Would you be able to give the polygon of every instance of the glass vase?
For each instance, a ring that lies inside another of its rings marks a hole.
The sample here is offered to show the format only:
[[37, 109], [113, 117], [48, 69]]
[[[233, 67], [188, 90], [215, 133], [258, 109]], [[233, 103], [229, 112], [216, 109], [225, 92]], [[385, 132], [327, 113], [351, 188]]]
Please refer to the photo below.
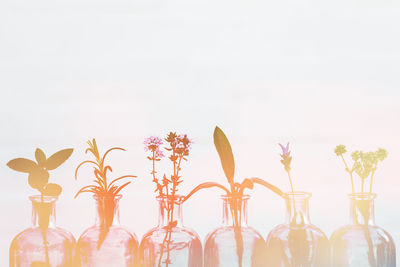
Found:
[[329, 242], [325, 234], [317, 227], [311, 223], [309, 212], [309, 200], [312, 194], [304, 192], [293, 192], [284, 194], [284, 198], [286, 202], [286, 216], [285, 223], [277, 226], [270, 232], [267, 238], [267, 266], [304, 267], [319, 267], [330, 266], [330, 249]]
[[95, 225], [89, 228], [83, 232], [78, 241], [77, 248], [78, 260], [78, 266], [85, 267], [108, 267], [112, 266], [125, 267], [133, 267], [137, 259], [138, 243], [136, 236], [124, 228], [120, 226], [119, 217], [119, 201], [122, 195], [112, 196], [102, 196], [94, 195], [96, 203], [96, 216]]
[[391, 236], [379, 226], [375, 225], [374, 204], [375, 194], [364, 193], [349, 194], [350, 202], [350, 224], [340, 228], [335, 231], [330, 238], [332, 253], [332, 266], [339, 267], [396, 267], [395, 245]]
[[233, 198], [226, 196], [222, 196], [223, 204], [222, 226], [209, 233], [206, 238], [204, 258], [205, 267], [262, 267], [267, 266], [265, 262], [266, 245], [262, 236], [255, 230], [247, 225], [247, 203], [250, 196], [246, 196]]
[[146, 233], [142, 239], [140, 246], [140, 267], [202, 267], [202, 247], [201, 242], [196, 232], [183, 226], [182, 207], [183, 196], [168, 197], [164, 196], [157, 198], [159, 205], [159, 221], [157, 226]]
[[72, 267], [73, 265], [75, 246], [75, 240], [71, 233], [55, 226], [55, 204], [58, 197], [48, 196], [42, 196], [38, 195], [29, 197], [32, 203], [32, 227], [25, 230], [16, 236], [13, 240], [10, 247], [10, 267], [48, 267], [52, 266], [59, 267]]

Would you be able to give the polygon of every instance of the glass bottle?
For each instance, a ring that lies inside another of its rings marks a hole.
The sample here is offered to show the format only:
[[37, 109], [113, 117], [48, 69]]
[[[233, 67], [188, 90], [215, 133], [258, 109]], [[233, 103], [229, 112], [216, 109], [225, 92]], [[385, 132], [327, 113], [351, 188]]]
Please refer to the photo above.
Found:
[[396, 267], [395, 245], [391, 236], [379, 226], [375, 225], [374, 210], [374, 204], [375, 194], [367, 193], [356, 193], [349, 195], [350, 201], [350, 224], [336, 230], [331, 237], [332, 266], [339, 267]]
[[201, 242], [196, 232], [183, 226], [182, 207], [183, 196], [168, 197], [165, 196], [156, 198], [159, 203], [159, 218], [158, 225], [145, 234], [140, 245], [140, 267], [202, 267], [202, 247]]
[[290, 192], [283, 195], [286, 202], [286, 216], [285, 223], [277, 226], [270, 232], [267, 238], [267, 256], [268, 266], [312, 267], [321, 267], [330, 266], [330, 252], [329, 241], [323, 232], [317, 227], [310, 222], [309, 207], [309, 200], [312, 194], [304, 192]]
[[243, 196], [232, 199], [232, 197], [222, 196], [223, 204], [223, 214], [221, 227], [217, 228], [206, 237], [204, 261], [206, 267], [261, 267], [266, 266], [265, 261], [266, 244], [262, 236], [254, 229], [247, 225], [247, 203], [249, 198], [248, 194]]
[[75, 246], [75, 240], [72, 234], [63, 229], [59, 228], [55, 226], [55, 204], [58, 198], [54, 196], [43, 196], [37, 195], [29, 197], [32, 203], [32, 227], [25, 230], [16, 236], [13, 240], [10, 247], [10, 267], [18, 266], [19, 267], [48, 267], [52, 266], [61, 267], [72, 267], [73, 263]]
[[78, 259], [78, 266], [85, 267], [108, 267], [112, 266], [125, 267], [133, 267], [137, 256], [138, 242], [136, 236], [124, 228], [120, 226], [119, 217], [119, 201], [122, 195], [110, 196], [104, 196], [94, 195], [96, 203], [96, 216], [95, 225], [83, 232], [78, 241], [77, 249]]

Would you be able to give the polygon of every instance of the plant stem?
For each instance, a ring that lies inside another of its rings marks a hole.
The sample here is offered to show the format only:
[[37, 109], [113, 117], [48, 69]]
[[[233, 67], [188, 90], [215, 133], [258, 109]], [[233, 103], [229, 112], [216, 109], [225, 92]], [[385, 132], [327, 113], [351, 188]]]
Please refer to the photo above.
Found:
[[345, 166], [346, 170], [350, 175], [352, 188], [352, 192], [353, 194], [355, 193], [354, 184], [353, 178], [352, 171], [351, 172], [342, 154], [340, 156]]
[[372, 193], [373, 180], [375, 171], [376, 171], [376, 165], [372, 172], [371, 176], [370, 187], [370, 193]]

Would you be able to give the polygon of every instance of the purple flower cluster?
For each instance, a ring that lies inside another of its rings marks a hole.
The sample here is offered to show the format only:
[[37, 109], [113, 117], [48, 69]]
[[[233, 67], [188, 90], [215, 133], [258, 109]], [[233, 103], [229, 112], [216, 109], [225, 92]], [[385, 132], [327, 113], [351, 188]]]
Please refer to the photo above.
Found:
[[290, 166], [292, 158], [290, 155], [289, 144], [288, 142], [286, 146], [284, 146], [281, 144], [278, 145], [281, 147], [282, 151], [281, 157], [282, 157], [281, 163], [283, 164], [286, 171], [289, 172], [290, 170]]
[[145, 151], [149, 151], [154, 152], [155, 156], [155, 158], [160, 158], [164, 157], [164, 155], [160, 148], [160, 147], [163, 143], [163, 140], [160, 138], [156, 136], [151, 136], [147, 138], [146, 138], [144, 142], [145, 147]]

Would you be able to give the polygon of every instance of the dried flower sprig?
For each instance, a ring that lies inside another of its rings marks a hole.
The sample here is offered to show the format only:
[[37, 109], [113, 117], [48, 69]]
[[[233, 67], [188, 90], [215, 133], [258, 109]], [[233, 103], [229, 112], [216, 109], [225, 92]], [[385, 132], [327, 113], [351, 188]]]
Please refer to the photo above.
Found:
[[35, 156], [36, 162], [25, 158], [18, 158], [11, 160], [7, 163], [7, 166], [16, 171], [25, 173], [29, 173], [28, 180], [29, 185], [40, 192], [42, 196], [58, 196], [62, 193], [62, 188], [57, 184], [53, 183], [49, 183], [49, 171], [57, 168], [63, 163], [72, 155], [73, 149], [66, 149], [56, 152], [47, 159], [44, 152], [38, 147], [35, 152]]
[[285, 171], [287, 172], [291, 188], [292, 193], [294, 193], [293, 181], [292, 180], [290, 170], [291, 172], [291, 164], [292, 158], [290, 154], [291, 153], [289, 149], [289, 144], [288, 142], [286, 146], [284, 146], [281, 144], [279, 144], [282, 150], [281, 159], [282, 157], [281, 162], [284, 167]]
[[374, 180], [374, 176], [378, 166], [378, 163], [382, 161], [386, 158], [388, 154], [386, 150], [382, 148], [378, 148], [376, 151], [372, 152], [355, 151], [351, 153], [351, 157], [353, 160], [353, 164], [351, 168], [350, 168], [343, 156], [347, 151], [345, 145], [337, 145], [334, 151], [337, 156], [341, 158], [345, 166], [345, 170], [349, 173], [351, 180], [352, 189], [352, 193], [355, 193], [355, 190], [353, 178], [353, 173], [356, 173], [361, 179], [361, 192], [364, 193], [364, 187], [366, 181], [370, 176], [370, 182], [369, 193], [372, 193], [373, 182]]
[[239, 266], [242, 266], [243, 250], [243, 242], [241, 230], [241, 208], [243, 195], [245, 189], [253, 189], [254, 182], [255, 183], [261, 184], [280, 196], [283, 196], [282, 190], [259, 178], [245, 178], [241, 183], [235, 182], [234, 178], [235, 170], [235, 162], [231, 146], [228, 139], [222, 130], [217, 126], [214, 131], [213, 137], [215, 146], [220, 158], [221, 164], [230, 187], [229, 189], [219, 183], [211, 182], [202, 183], [193, 189], [184, 199], [184, 201], [190, 198], [193, 194], [202, 189], [214, 187], [217, 187], [225, 191], [226, 195], [229, 197], [231, 213], [233, 217], [233, 223], [235, 234], [235, 239], [237, 244], [236, 248], [237, 257], [238, 255]]
[[167, 212], [168, 224], [165, 228], [166, 232], [161, 249], [158, 266], [161, 266], [162, 256], [166, 247], [167, 251], [167, 257], [165, 261], [165, 267], [170, 263], [170, 254], [171, 232], [172, 228], [176, 226], [177, 222], [174, 217], [174, 206], [178, 189], [178, 185], [183, 182], [180, 175], [182, 160], [188, 161], [187, 160], [193, 142], [188, 138], [186, 134], [182, 135], [178, 135], [174, 132], [170, 132], [164, 140], [165, 140], [168, 146], [163, 148], [170, 153], [169, 158], [173, 166], [173, 172], [168, 178], [166, 174], [163, 175], [162, 179], [157, 178], [156, 163], [164, 157], [164, 154], [160, 147], [165, 143], [160, 137], [150, 136], [144, 140], [145, 151], [152, 153], [147, 158], [152, 161], [152, 169], [151, 174], [153, 178], [153, 181], [156, 185], [155, 193], [156, 191], [159, 197], [167, 197], [167, 202], [166, 208]]
[[125, 149], [118, 147], [114, 147], [109, 149], [105, 152], [103, 156], [100, 155], [95, 138], [91, 141], [88, 141], [89, 148], [87, 148], [85, 152], [91, 152], [94, 157], [95, 157], [95, 161], [89, 160], [84, 161], [80, 163], [77, 167], [75, 171], [75, 179], [77, 179], [78, 169], [79, 171], [80, 167], [86, 164], [90, 164], [94, 165], [94, 173], [95, 177], [94, 182], [96, 184], [82, 187], [76, 194], [75, 198], [80, 194], [84, 192], [90, 192], [96, 195], [101, 196], [107, 196], [114, 197], [125, 187], [131, 183], [131, 181], [125, 183], [121, 185], [116, 185], [116, 182], [128, 178], [135, 178], [138, 176], [132, 175], [126, 175], [119, 177], [115, 179], [110, 182], [107, 181], [107, 171], [112, 172], [111, 166], [105, 165], [105, 161], [107, 154], [113, 150], [120, 150], [125, 151]]

